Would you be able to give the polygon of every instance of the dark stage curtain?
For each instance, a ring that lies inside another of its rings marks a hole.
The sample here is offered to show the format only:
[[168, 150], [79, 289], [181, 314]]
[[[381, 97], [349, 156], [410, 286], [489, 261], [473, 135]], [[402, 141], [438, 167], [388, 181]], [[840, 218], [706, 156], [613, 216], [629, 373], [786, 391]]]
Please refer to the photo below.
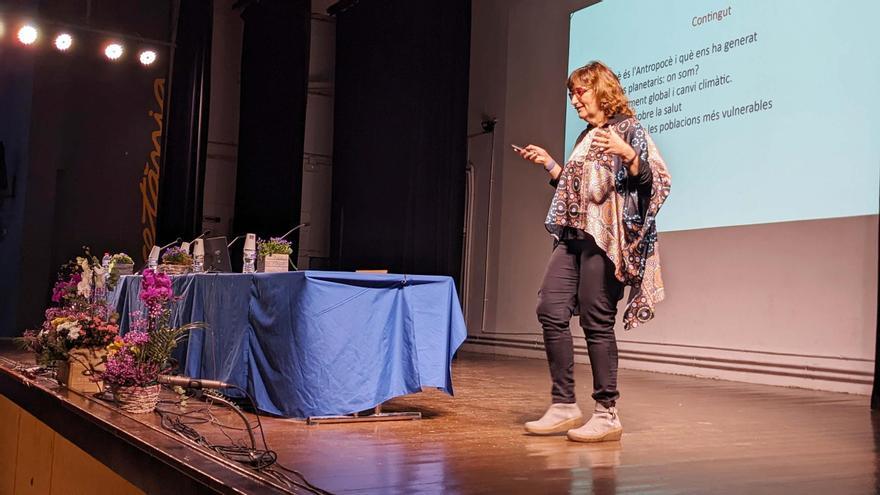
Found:
[[334, 123], [333, 196], [331, 255], [340, 269], [383, 268], [396, 272], [458, 276], [460, 272], [465, 186], [467, 103], [471, 2], [467, 0], [367, 1], [339, 3], [329, 9], [338, 16]]
[[[0, 45], [0, 139], [6, 147], [6, 166], [9, 183], [0, 206], [0, 336], [12, 336], [39, 325], [59, 265], [82, 252], [82, 245], [89, 245], [95, 254], [124, 251], [139, 259], [146, 232], [154, 223], [142, 213], [155, 205], [153, 198], [145, 199], [141, 187], [152, 169], [153, 135], [160, 125], [152, 115], [163, 113], [164, 89], [168, 72], [171, 0], [45, 0], [28, 2], [1, 2], [8, 30], [14, 19], [29, 18], [42, 25], [47, 39], [57, 27], [46, 20], [68, 26], [76, 40], [73, 49], [63, 54], [52, 47], [50, 38], [28, 49], [12, 41], [10, 30]], [[118, 62], [110, 62], [100, 55], [110, 33], [119, 33], [126, 46], [126, 54]], [[157, 51], [157, 63], [145, 68], [136, 59], [138, 50], [145, 45]]]
[[[251, 232], [265, 238], [281, 235], [299, 223], [302, 192], [302, 173], [309, 60], [311, 5], [310, 0], [263, 0], [241, 3], [245, 5], [242, 14], [244, 25], [241, 72], [241, 104], [238, 159], [233, 229], [238, 233]], [[296, 234], [288, 239], [296, 242]]]
[[157, 221], [157, 244], [165, 244], [179, 236], [186, 240], [193, 238], [201, 231], [208, 129], [208, 118], [210, 87], [210, 66], [212, 37], [213, 1], [209, 0], [180, 1], [177, 19], [173, 63], [168, 85], [169, 89], [164, 151], [160, 176]]

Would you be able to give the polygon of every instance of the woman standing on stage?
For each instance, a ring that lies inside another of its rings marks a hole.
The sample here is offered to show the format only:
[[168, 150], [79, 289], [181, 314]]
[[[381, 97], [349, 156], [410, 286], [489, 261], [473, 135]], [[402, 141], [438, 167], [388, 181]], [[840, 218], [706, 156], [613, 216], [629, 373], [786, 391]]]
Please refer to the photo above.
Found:
[[[567, 431], [568, 439], [587, 442], [618, 440], [623, 431], [616, 407], [618, 354], [614, 327], [618, 302], [622, 297], [625, 284], [632, 287], [623, 317], [624, 328], [631, 329], [650, 320], [654, 314], [654, 305], [664, 297], [660, 271], [655, 218], [670, 190], [670, 176], [654, 142], [635, 117], [616, 75], [602, 62], [592, 62], [570, 74], [567, 84], [571, 103], [587, 125], [564, 166], [560, 165], [542, 148], [531, 144], [518, 151], [522, 157], [544, 167], [556, 189], [545, 224], [554, 239], [554, 246], [538, 296], [537, 316], [542, 326], [552, 382], [552, 404], [541, 419], [525, 423], [526, 431], [535, 434], [551, 434]], [[593, 378], [593, 399], [597, 402], [592, 417], [585, 424], [575, 397], [573, 371], [573, 346], [569, 323], [574, 314], [579, 314], [579, 322], [585, 333]]]

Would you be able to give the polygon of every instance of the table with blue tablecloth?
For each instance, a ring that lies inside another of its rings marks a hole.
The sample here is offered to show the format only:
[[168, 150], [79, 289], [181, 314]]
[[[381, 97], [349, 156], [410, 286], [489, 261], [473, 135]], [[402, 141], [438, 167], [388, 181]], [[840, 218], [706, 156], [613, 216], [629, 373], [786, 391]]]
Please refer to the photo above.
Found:
[[[192, 331], [183, 351], [182, 371], [188, 376], [225, 381], [247, 390], [261, 411], [288, 417], [305, 417], [356, 413], [376, 406], [391, 398], [420, 391], [424, 387], [436, 387], [452, 395], [451, 359], [467, 334], [453, 279], [442, 276], [435, 276], [309, 271], [281, 273], [231, 274], [194, 274], [172, 277], [175, 296], [180, 297], [172, 317], [174, 325], [206, 321], [208, 329]], [[139, 296], [142, 277], [125, 275], [109, 295], [109, 302], [119, 312], [121, 332], [127, 331], [131, 313], [143, 309]]]

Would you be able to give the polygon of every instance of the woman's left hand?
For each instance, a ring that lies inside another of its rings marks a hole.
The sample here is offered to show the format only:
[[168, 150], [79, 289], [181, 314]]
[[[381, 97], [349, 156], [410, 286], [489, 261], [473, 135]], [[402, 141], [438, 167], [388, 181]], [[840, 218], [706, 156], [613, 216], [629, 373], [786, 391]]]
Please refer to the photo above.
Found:
[[634, 160], [637, 154], [629, 144], [616, 132], [610, 129], [599, 129], [596, 133], [593, 139], [593, 143], [600, 152], [617, 155], [624, 159], [625, 161], [630, 162]]

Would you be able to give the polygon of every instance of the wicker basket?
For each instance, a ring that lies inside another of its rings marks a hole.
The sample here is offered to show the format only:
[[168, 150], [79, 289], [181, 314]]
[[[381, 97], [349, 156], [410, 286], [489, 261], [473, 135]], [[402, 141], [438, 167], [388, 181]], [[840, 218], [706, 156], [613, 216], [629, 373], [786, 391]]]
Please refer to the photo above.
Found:
[[112, 389], [115, 401], [123, 411], [135, 414], [144, 414], [153, 412], [159, 401], [160, 384], [144, 387], [116, 387]]
[[56, 378], [59, 382], [71, 390], [84, 393], [94, 393], [103, 391], [103, 383], [95, 378], [98, 373], [104, 371], [107, 351], [102, 348], [81, 348], [69, 350], [69, 360], [59, 362]]
[[191, 271], [191, 265], [164, 264], [160, 264], [157, 268], [157, 273], [163, 273], [169, 276], [184, 275]]

